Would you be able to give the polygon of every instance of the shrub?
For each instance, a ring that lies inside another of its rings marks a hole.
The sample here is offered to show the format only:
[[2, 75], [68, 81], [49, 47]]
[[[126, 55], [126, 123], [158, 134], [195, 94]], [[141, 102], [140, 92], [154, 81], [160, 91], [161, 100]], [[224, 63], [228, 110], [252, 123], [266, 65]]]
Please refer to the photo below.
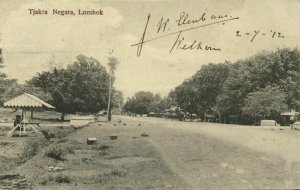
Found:
[[40, 185], [47, 185], [49, 181], [48, 178], [43, 177], [43, 178], [40, 179], [39, 182]]
[[127, 175], [127, 170], [123, 168], [112, 168], [114, 169], [109, 169], [109, 170], [104, 172], [104, 173], [97, 175], [97, 176], [94, 180], [99, 183], [102, 184], [107, 183], [109, 181], [116, 181], [117, 179], [118, 178], [123, 177]]
[[127, 170], [126, 170], [122, 168], [115, 168], [117, 169], [112, 169], [111, 171], [111, 175], [113, 176], [122, 177], [120, 176], [125, 176], [127, 174]]
[[127, 175], [127, 170], [123, 168], [114, 168], [110, 170], [109, 171], [109, 172], [104, 173], [104, 176], [109, 177], [121, 177]]
[[98, 148], [99, 150], [104, 151], [110, 148], [110, 146], [103, 144], [105, 145], [100, 145]]
[[47, 140], [51, 140], [50, 139], [49, 131], [45, 130], [41, 130], [41, 132]]
[[23, 152], [18, 158], [16, 161], [17, 164], [21, 164], [25, 162], [33, 157], [38, 154], [39, 148], [40, 147], [45, 145], [45, 139], [39, 136], [33, 140], [27, 141], [27, 142], [24, 148]]
[[64, 146], [55, 145], [50, 147], [45, 151], [45, 155], [51, 158], [53, 158], [57, 160], [64, 160], [63, 156], [70, 153], [73, 154], [75, 153], [74, 149], [72, 147], [68, 146], [62, 147]]
[[45, 152], [45, 155], [51, 158], [53, 158], [57, 160], [63, 160], [63, 151], [62, 147], [58, 146], [53, 146], [49, 147]]
[[61, 175], [56, 176], [55, 178], [55, 182], [60, 183], [71, 183], [71, 180], [69, 176], [60, 174]]
[[40, 179], [39, 184], [42, 185], [53, 184], [54, 182], [57, 183], [71, 183], [71, 178], [69, 176], [61, 174], [55, 176], [49, 175], [45, 176]]

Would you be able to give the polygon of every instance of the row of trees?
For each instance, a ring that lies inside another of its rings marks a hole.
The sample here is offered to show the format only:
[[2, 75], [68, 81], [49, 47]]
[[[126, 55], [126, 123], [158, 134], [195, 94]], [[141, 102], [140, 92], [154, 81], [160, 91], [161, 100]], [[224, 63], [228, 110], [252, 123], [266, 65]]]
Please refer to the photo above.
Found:
[[207, 114], [215, 115], [220, 122], [230, 118], [236, 118], [239, 123], [245, 123], [249, 124], [259, 119], [266, 118], [275, 119], [279, 116], [281, 111], [287, 111], [292, 109], [296, 110], [300, 110], [300, 53], [298, 49], [283, 48], [272, 52], [268, 51], [261, 52], [249, 58], [232, 63], [227, 62], [216, 64], [210, 63], [201, 67], [201, 69], [193, 76], [185, 81], [170, 92], [169, 97], [173, 99], [180, 107], [189, 112], [196, 113], [203, 117]]
[[267, 119], [278, 119], [281, 111], [300, 110], [300, 53], [298, 49], [293, 49], [285, 48], [274, 51], [263, 51], [251, 57], [231, 63], [227, 61], [218, 64], [212, 63], [205, 65], [190, 78], [186, 80], [169, 93], [168, 97], [163, 98], [150, 92], [143, 91], [136, 93], [133, 97], [128, 99], [124, 107], [124, 111], [137, 114], [146, 114], [150, 112], [160, 113], [172, 106], [177, 106], [183, 109], [184, 112], [195, 113], [203, 119], [208, 115], [213, 117], [220, 122], [235, 122], [247, 124], [253, 124], [264, 118]]
[[149, 112], [161, 113], [175, 103], [171, 101], [173, 100], [169, 98], [163, 98], [158, 94], [154, 94], [150, 92], [145, 91], [141, 91], [136, 93], [135, 94], [135, 95], [127, 100], [123, 108], [124, 111], [128, 113], [139, 114], [141, 114], [139, 115], [151, 113]]
[[[9, 99], [26, 92], [33, 94], [55, 106], [56, 110], [62, 113], [61, 119], [64, 120], [65, 113], [85, 112], [90, 113], [94, 113], [107, 108], [108, 96], [110, 80], [110, 74], [107, 72], [105, 67], [101, 65], [99, 61], [91, 57], [87, 57], [83, 55], [79, 55], [73, 64], [68, 65], [66, 69], [57, 69], [55, 68], [51, 71], [47, 71], [39, 73], [23, 85], [19, 85], [16, 80], [12, 80], [6, 79], [6, 75], [2, 74], [0, 78], [0, 83], [4, 85], [2, 96], [0, 97], [1, 103]], [[121, 106], [123, 100], [123, 96], [121, 92], [114, 89], [112, 89], [112, 107], [116, 107]], [[117, 59], [112, 57], [109, 61], [109, 67], [112, 66], [115, 68], [109, 68], [115, 70]], [[112, 82], [114, 81], [114, 77], [112, 77]]]

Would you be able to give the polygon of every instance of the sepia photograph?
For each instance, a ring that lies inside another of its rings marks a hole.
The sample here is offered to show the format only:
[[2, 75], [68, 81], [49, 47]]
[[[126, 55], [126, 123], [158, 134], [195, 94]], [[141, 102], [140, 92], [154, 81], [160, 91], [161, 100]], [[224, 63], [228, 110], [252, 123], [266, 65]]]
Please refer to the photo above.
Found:
[[282, 190], [300, 189], [300, 15], [300, 0], [0, 0], [0, 190], [200, 190]]

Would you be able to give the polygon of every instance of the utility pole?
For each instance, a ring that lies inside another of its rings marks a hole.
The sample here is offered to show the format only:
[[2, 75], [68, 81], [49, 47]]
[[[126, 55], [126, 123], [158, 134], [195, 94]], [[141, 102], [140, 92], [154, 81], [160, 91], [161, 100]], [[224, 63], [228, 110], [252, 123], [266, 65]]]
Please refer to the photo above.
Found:
[[112, 87], [112, 71], [110, 68], [110, 73], [109, 88], [109, 93], [108, 102], [107, 113], [108, 121], [111, 121], [111, 107], [110, 109], [111, 105], [111, 101]]
[[109, 93], [108, 104], [107, 113], [108, 121], [111, 121], [111, 104], [112, 94], [113, 78], [114, 72], [116, 69], [117, 64], [119, 64], [119, 61], [114, 57], [110, 57], [109, 59], [108, 66], [110, 71], [109, 86]]
[[0, 64], [4, 63], [3, 62], [2, 52], [2, 48], [0, 48]]

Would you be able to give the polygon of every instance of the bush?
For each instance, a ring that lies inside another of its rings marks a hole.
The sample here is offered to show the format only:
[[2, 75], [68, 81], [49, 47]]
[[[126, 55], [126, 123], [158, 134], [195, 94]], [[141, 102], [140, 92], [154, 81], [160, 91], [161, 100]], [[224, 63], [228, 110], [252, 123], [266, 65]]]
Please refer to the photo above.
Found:
[[18, 158], [16, 162], [17, 164], [21, 164], [25, 162], [30, 159], [36, 155], [37, 155], [38, 151], [39, 151], [39, 147], [45, 145], [45, 139], [39, 136], [37, 136], [39, 137], [33, 140], [28, 141], [25, 146], [23, 152]]
[[53, 184], [54, 182], [57, 183], [71, 183], [71, 178], [69, 176], [61, 174], [54, 176], [50, 175], [48, 176], [44, 176], [44, 177], [40, 179], [39, 184], [42, 185]]
[[114, 169], [109, 169], [109, 170], [104, 172], [104, 173], [97, 175], [96, 179], [94, 180], [101, 184], [102, 184], [106, 183], [110, 181], [116, 181], [117, 179], [118, 178], [123, 177], [127, 175], [127, 170], [123, 168], [112, 168]]
[[69, 176], [60, 174], [61, 175], [56, 176], [55, 178], [55, 182], [60, 183], [71, 183], [71, 180]]
[[57, 145], [49, 147], [45, 152], [45, 155], [51, 158], [53, 158], [57, 160], [64, 160], [63, 156], [70, 153], [73, 154], [75, 153], [72, 147], [68, 146], [64, 147]]
[[49, 147], [45, 152], [45, 155], [51, 158], [53, 158], [57, 160], [63, 160], [63, 151], [62, 147], [58, 146], [51, 146], [53, 147]]
[[100, 145], [98, 148], [99, 150], [104, 151], [112, 147], [109, 146], [104, 144], [105, 145]]
[[41, 130], [41, 132], [47, 140], [50, 140], [51, 137], [50, 136], [49, 131], [45, 130]]
[[115, 168], [117, 169], [112, 169], [110, 173], [110, 175], [119, 177], [124, 176], [127, 174], [127, 170], [122, 168]]
[[49, 178], [44, 177], [40, 179], [39, 182], [40, 185], [47, 185], [50, 180], [49, 179]]

